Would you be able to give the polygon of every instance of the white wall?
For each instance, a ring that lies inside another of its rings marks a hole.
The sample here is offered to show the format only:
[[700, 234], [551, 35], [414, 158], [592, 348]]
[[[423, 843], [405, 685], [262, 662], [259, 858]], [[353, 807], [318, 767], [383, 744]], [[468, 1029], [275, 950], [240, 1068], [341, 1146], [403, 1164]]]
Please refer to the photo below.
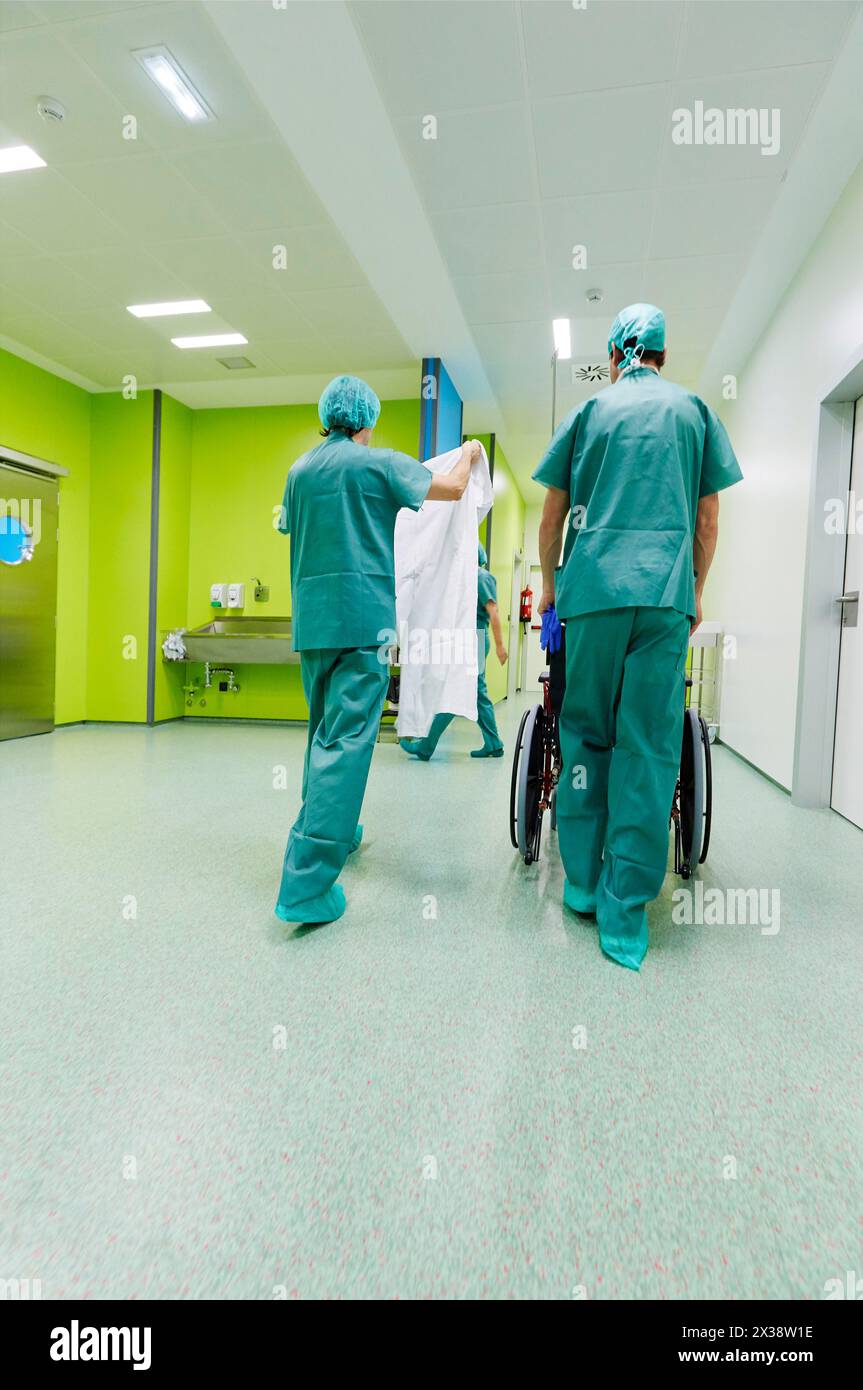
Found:
[[538, 535], [543, 506], [543, 501], [536, 504], [531, 504], [527, 506], [525, 514], [525, 552], [527, 567], [539, 564], [539, 552]]
[[810, 479], [816, 439], [819, 399], [863, 340], [863, 162], [852, 177], [739, 378], [737, 400], [719, 406], [745, 474], [743, 482], [722, 495], [719, 548], [706, 592], [705, 616], [718, 619], [737, 640], [737, 657], [724, 662], [721, 739], [785, 787], [791, 787]]

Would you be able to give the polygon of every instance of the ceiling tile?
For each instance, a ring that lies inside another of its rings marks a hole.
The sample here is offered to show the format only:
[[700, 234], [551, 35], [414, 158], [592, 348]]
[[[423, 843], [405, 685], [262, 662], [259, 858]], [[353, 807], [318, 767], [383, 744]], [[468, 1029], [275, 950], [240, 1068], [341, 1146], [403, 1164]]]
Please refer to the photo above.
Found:
[[455, 276], [453, 281], [469, 323], [492, 323], [510, 320], [535, 320], [547, 314], [548, 308], [545, 278], [539, 270], [525, 273], [490, 274], [463, 278]]
[[[335, 288], [362, 285], [365, 280], [362, 271], [332, 223], [327, 222], [313, 227], [291, 228], [272, 226], [268, 230], [239, 236], [238, 240], [244, 251], [266, 275], [270, 282], [287, 291]], [[279, 268], [273, 266], [275, 247], [285, 247], [283, 269], [281, 256], [277, 257]]]
[[347, 287], [343, 289], [311, 290], [293, 293], [291, 297], [300, 311], [316, 330], [328, 337], [341, 330], [352, 331], [357, 330], [371, 333], [394, 331], [392, 323], [380, 302], [371, 290], [365, 287]]
[[670, 124], [669, 92], [667, 86], [650, 86], [539, 101], [532, 106], [541, 194], [547, 198], [609, 192], [620, 189], [646, 189], [654, 184], [662, 139]]
[[[544, 201], [542, 208], [549, 270], [554, 273], [567, 273], [590, 280], [592, 268], [639, 260], [646, 254], [654, 205], [654, 194], [650, 189]], [[586, 247], [586, 270], [573, 270], [574, 247]]]
[[747, 70], [831, 61], [857, 6], [844, 0], [748, 0], [744, 3], [729, 4], [727, 0], [700, 0], [687, 8], [679, 71], [685, 77], [734, 73]]
[[694, 256], [650, 261], [645, 268], [641, 291], [645, 301], [660, 304], [667, 313], [679, 309], [696, 309], [728, 304], [740, 275], [742, 263], [739, 253], [704, 257]]
[[497, 103], [522, 96], [523, 86], [515, 5], [509, 0], [449, 0], [443, 13], [440, 0], [411, 0], [411, 4], [394, 4], [389, 0], [361, 0], [349, 6], [386, 98], [389, 110], [397, 116], [418, 116]]
[[184, 178], [162, 157], [139, 156], [134, 158], [67, 166], [63, 176], [122, 227], [132, 242], [174, 237], [208, 236], [226, 229], [209, 202], [195, 193]]
[[184, 297], [202, 297], [213, 306], [224, 294], [235, 293], [242, 287], [256, 293], [264, 293], [272, 287], [272, 260], [255, 257], [241, 241], [228, 236], [216, 237], [208, 235], [166, 241], [158, 240], [148, 241], [148, 253], [186, 288]]
[[280, 372], [294, 375], [321, 372], [329, 372], [335, 375], [348, 368], [343, 367], [334, 348], [328, 344], [290, 343], [283, 339], [273, 340], [261, 339], [255, 346], [255, 352], [264, 351]]
[[41, 25], [45, 22], [39, 15], [35, 5], [31, 2], [26, 4], [24, 0], [5, 0], [0, 9], [0, 32], [10, 32]]
[[436, 140], [423, 140], [418, 123], [401, 119], [396, 123], [403, 151], [427, 206], [432, 210], [460, 208], [475, 205], [524, 201], [534, 196], [533, 169], [527, 104], [521, 104], [447, 113], [440, 118]]
[[690, 255], [707, 255], [740, 250], [748, 254], [767, 216], [779, 189], [779, 180], [750, 179], [720, 184], [690, 185], [665, 189], [656, 200], [648, 254], [660, 258]]
[[277, 140], [245, 142], [237, 145], [220, 145], [171, 155], [171, 164], [185, 179], [217, 212], [226, 225], [238, 231], [277, 226], [288, 228], [318, 224], [327, 221], [327, 215], [288, 151]]
[[[190, 291], [184, 280], [171, 274], [146, 252], [137, 247], [132, 255], [126, 247], [58, 254], [52, 259], [63, 271], [82, 278], [88, 285], [93, 306], [119, 306], [205, 296]], [[65, 304], [62, 292], [58, 289], [57, 304]]]
[[779, 110], [779, 151], [774, 155], [762, 154], [762, 144], [675, 144], [672, 138], [672, 120], [669, 114], [663, 141], [663, 158], [660, 173], [660, 186], [671, 187], [692, 183], [758, 178], [778, 180], [787, 168], [826, 76], [827, 66], [820, 64], [690, 80], [674, 84], [670, 111], [684, 110], [694, 112], [696, 102], [702, 102], [703, 109], [764, 111], [765, 126], [763, 133], [766, 142], [775, 130], [773, 110]]
[[47, 251], [65, 251], [123, 244], [128, 240], [121, 227], [79, 191], [61, 174], [49, 168], [42, 168], [4, 177], [0, 191], [0, 219], [29, 239], [36, 248]]
[[618, 0], [613, 3], [588, 3], [581, 9], [560, 0], [533, 0], [521, 6], [531, 96], [544, 97], [665, 82], [674, 76], [677, 44], [685, 6], [678, 0]]
[[524, 202], [481, 206], [471, 206], [432, 214], [432, 220], [439, 246], [451, 272], [460, 275], [529, 270], [543, 267], [544, 262], [539, 212], [535, 203]]
[[494, 362], [538, 363], [546, 360], [550, 362], [553, 346], [551, 322], [538, 321], [533, 323], [480, 324], [472, 326], [472, 335], [487, 365]]

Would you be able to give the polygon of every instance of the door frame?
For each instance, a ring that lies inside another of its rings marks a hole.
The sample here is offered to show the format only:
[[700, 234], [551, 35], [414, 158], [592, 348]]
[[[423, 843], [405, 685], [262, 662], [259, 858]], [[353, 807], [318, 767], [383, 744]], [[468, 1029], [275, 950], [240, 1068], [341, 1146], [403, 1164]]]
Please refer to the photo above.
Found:
[[837, 536], [828, 534], [824, 526], [825, 504], [831, 499], [848, 497], [850, 477], [855, 403], [863, 394], [863, 343], [846, 363], [837, 379], [818, 395], [816, 442], [811, 465], [806, 564], [802, 620], [792, 792], [793, 804], [805, 807], [830, 807], [837, 711], [842, 612], [835, 599], [843, 590], [846, 558], [847, 534], [837, 546]]
[[509, 652], [507, 676], [507, 695], [509, 699], [521, 691], [521, 652], [520, 648], [521, 626], [519, 622], [519, 604], [521, 591], [523, 587], [524, 561], [524, 548], [516, 548], [513, 552], [513, 558], [508, 639], [509, 643]]

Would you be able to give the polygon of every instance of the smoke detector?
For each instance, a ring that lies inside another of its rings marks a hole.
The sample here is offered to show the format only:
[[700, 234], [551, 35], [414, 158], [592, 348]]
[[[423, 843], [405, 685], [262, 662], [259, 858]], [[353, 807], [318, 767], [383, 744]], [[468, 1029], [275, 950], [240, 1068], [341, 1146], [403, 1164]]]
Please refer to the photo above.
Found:
[[593, 304], [598, 304], [602, 302], [605, 296], [600, 288], [592, 288], [587, 291], [585, 297], [588, 303]]
[[53, 97], [43, 96], [38, 99], [36, 109], [40, 117], [47, 122], [53, 122], [60, 123], [65, 119], [66, 111], [62, 103]]

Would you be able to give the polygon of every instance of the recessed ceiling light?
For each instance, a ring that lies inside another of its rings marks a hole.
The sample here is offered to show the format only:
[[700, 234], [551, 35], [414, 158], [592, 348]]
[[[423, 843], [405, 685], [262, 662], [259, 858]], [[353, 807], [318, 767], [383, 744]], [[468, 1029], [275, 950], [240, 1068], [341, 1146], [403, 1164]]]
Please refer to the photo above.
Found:
[[553, 319], [553, 333], [556, 354], [559, 360], [568, 360], [571, 356], [571, 345], [570, 322], [568, 318]]
[[46, 167], [46, 163], [31, 147], [24, 145], [0, 148], [0, 173], [6, 173], [38, 168]]
[[133, 55], [181, 115], [190, 122], [203, 122], [214, 118], [213, 112], [191, 82], [166, 46], [161, 45], [133, 51]]
[[211, 335], [175, 337], [171, 339], [172, 343], [179, 348], [186, 349], [243, 345], [247, 344], [248, 339], [240, 333], [225, 333]]
[[142, 318], [166, 316], [212, 312], [211, 307], [201, 299], [161, 302], [126, 306], [128, 311], [137, 318]]

